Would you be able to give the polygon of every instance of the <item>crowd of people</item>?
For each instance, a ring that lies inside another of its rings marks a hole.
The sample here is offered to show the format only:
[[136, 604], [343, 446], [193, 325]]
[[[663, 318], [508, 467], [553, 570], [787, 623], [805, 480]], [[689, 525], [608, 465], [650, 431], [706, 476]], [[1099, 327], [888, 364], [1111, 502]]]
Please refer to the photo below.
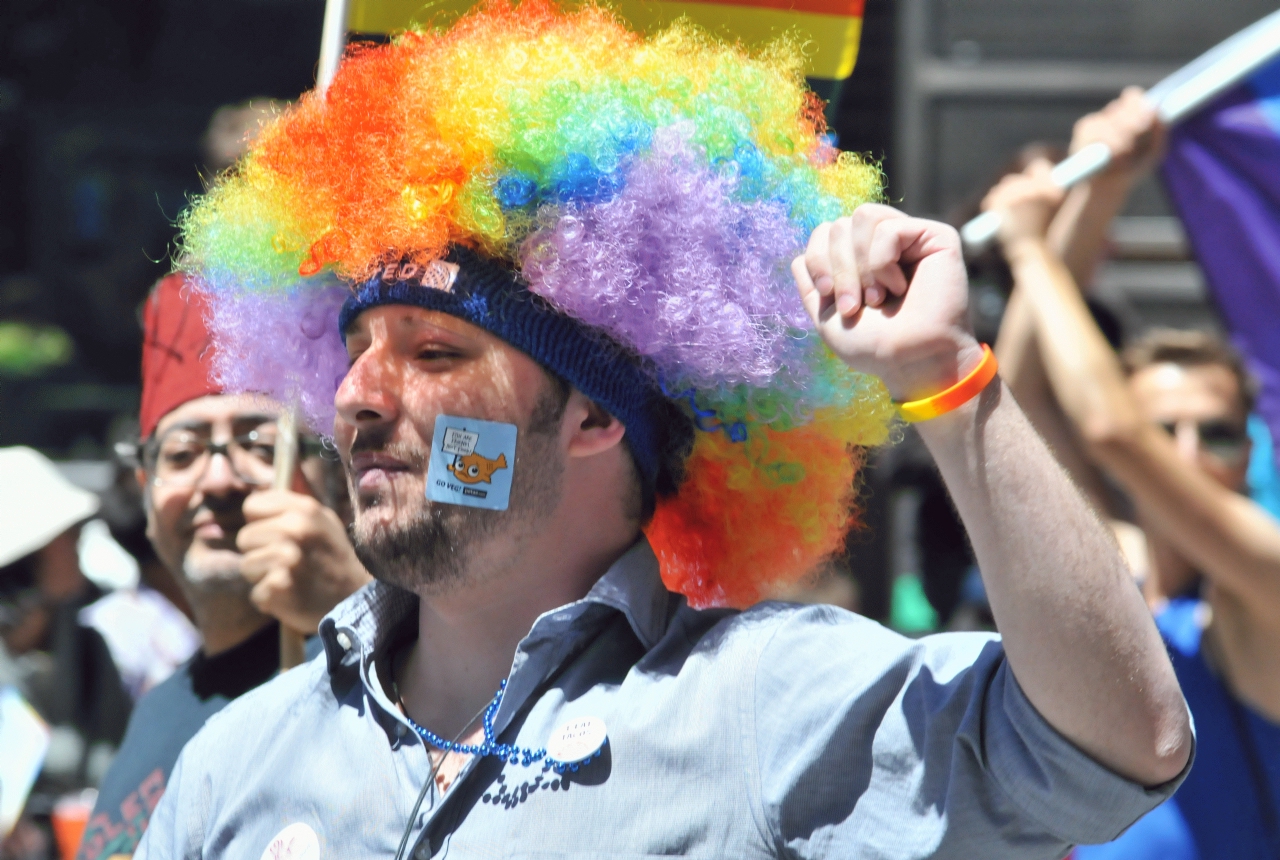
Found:
[[[344, 305], [342, 333], [351, 368], [337, 391], [335, 436], [301, 432], [299, 466], [285, 490], [274, 483], [283, 404], [264, 395], [225, 391], [212, 362], [209, 299], [184, 272], [158, 282], [145, 306], [139, 434], [121, 481], [134, 481], [146, 536], [104, 526], [99, 498], [71, 484], [38, 452], [0, 449], [0, 672], [54, 730], [29, 802], [0, 847], [0, 859], [252, 856], [288, 837], [342, 856], [403, 851], [410, 836], [433, 857], [452, 839], [462, 853], [534, 843], [606, 853], [634, 845], [793, 855], [915, 857], [1280, 858], [1280, 519], [1249, 495], [1246, 477], [1264, 442], [1250, 436], [1255, 384], [1226, 340], [1202, 331], [1154, 330], [1117, 344], [1089, 301], [1112, 221], [1163, 152], [1165, 129], [1138, 90], [1077, 122], [1069, 150], [1106, 142], [1114, 156], [1106, 171], [1066, 192], [1051, 181], [1047, 147], [989, 189], [982, 206], [1003, 214], [997, 250], [1011, 289], [990, 360], [970, 334], [958, 240], [950, 229], [872, 205], [818, 228], [791, 269], [814, 328], [847, 366], [882, 377], [897, 401], [924, 401], [999, 364], [999, 379], [919, 428], [968, 536], [980, 589], [1002, 640], [970, 634], [903, 640], [836, 610], [756, 608], [735, 616], [694, 610], [667, 592], [641, 529], [669, 494], [670, 449], [635, 432], [653, 418], [618, 357], [569, 324], [557, 329], [558, 345], [520, 332], [546, 324], [536, 303], [504, 305], [503, 269], [478, 253], [451, 251], [436, 287], [376, 274]], [[472, 508], [445, 515], [423, 484], [433, 420], [447, 412], [506, 425], [541, 462], [514, 453], [510, 516], [483, 522]], [[602, 735], [577, 759], [541, 739], [565, 715]], [[575, 798], [535, 819], [507, 815], [547, 789], [570, 794]], [[307, 666], [281, 675], [281, 631], [307, 637]], [[91, 557], [134, 569], [123, 585], [92, 569]], [[527, 765], [543, 756], [555, 769], [535, 778]], [[0, 768], [5, 789], [27, 778]], [[473, 291], [456, 308], [438, 297]], [[334, 110], [383, 108], [354, 101]]]

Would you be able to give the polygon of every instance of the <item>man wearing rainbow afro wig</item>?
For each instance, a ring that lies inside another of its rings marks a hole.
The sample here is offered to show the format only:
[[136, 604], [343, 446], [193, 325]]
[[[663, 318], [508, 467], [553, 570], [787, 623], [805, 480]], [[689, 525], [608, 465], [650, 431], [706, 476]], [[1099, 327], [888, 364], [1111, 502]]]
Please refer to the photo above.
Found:
[[[408, 33], [388, 45], [352, 49], [327, 92], [309, 94], [265, 129], [251, 151], [185, 215], [182, 267], [209, 294], [224, 386], [273, 394], [331, 433], [349, 473], [357, 551], [377, 580], [336, 608], [320, 625], [325, 655], [232, 703], [185, 748], [138, 857], [688, 857], [1061, 858], [1074, 843], [1108, 841], [1177, 788], [1193, 746], [1186, 709], [1158, 635], [1112, 541], [1021, 415], [967, 324], [967, 287], [956, 233], [877, 204], [878, 171], [827, 142], [820, 103], [805, 90], [795, 43], [753, 55], [682, 24], [645, 39], [591, 4], [571, 12], [529, 0], [484, 7], [445, 29]], [[841, 610], [757, 602], [773, 585], [805, 577], [844, 543], [860, 450], [886, 440], [895, 411], [917, 421], [968, 527], [1003, 637], [954, 633], [910, 641]]]

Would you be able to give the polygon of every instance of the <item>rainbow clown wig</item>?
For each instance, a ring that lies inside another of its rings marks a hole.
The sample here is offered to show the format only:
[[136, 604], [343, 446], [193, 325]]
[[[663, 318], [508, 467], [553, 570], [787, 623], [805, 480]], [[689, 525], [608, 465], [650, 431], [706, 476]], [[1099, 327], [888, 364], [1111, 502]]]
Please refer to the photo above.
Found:
[[[799, 580], [840, 549], [854, 518], [852, 497], [862, 447], [885, 441], [893, 411], [880, 381], [852, 372], [826, 349], [801, 306], [788, 266], [818, 224], [879, 196], [879, 170], [833, 147], [825, 133], [821, 102], [805, 88], [797, 43], [784, 39], [757, 55], [721, 42], [685, 22], [645, 39], [593, 4], [567, 12], [547, 0], [497, 1], [442, 29], [406, 33], [387, 45], [351, 48], [327, 94], [311, 93], [265, 128], [240, 165], [224, 176], [184, 216], [181, 266], [210, 294], [220, 377], [227, 390], [261, 391], [298, 404], [316, 429], [332, 428], [333, 396], [347, 365], [338, 319], [380, 302], [420, 304], [471, 319], [521, 348], [621, 418], [640, 474], [658, 499], [646, 530], [668, 584], [698, 606], [751, 604], [776, 584]], [[684, 438], [683, 481], [654, 482], [655, 451]], [[462, 263], [457, 296], [413, 277], [446, 258]], [[545, 351], [548, 340], [576, 344], [568, 357]]]

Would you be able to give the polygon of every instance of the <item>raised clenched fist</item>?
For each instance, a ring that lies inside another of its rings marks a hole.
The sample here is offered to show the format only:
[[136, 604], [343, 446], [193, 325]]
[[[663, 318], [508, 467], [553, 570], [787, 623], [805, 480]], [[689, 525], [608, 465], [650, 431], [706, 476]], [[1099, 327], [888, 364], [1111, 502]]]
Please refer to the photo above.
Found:
[[977, 365], [983, 355], [969, 325], [967, 280], [958, 233], [948, 225], [908, 216], [888, 206], [869, 204], [859, 207], [852, 216], [820, 225], [812, 234], [805, 254], [793, 260], [792, 271], [805, 307], [827, 345], [853, 369], [881, 377], [895, 400], [909, 400], [931, 396], [953, 384]]

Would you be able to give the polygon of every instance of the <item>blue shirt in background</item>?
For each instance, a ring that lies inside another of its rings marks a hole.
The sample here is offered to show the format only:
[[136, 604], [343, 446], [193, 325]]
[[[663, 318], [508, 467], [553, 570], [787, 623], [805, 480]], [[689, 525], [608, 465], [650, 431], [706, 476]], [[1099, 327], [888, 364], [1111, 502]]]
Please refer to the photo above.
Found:
[[1277, 471], [1272, 437], [1266, 423], [1258, 415], [1250, 415], [1248, 429], [1252, 443], [1252, 451], [1246, 480], [1251, 498], [1280, 520], [1280, 475]]
[[[1280, 727], [1230, 699], [1226, 688], [1205, 661], [1201, 647], [1201, 603], [1194, 599], [1177, 599], [1156, 619], [1197, 727], [1197, 752], [1193, 769], [1174, 797], [1141, 819], [1120, 838], [1105, 845], [1079, 847], [1074, 860], [1276, 860], [1280, 855], [1280, 845], [1268, 845], [1273, 836], [1263, 814], [1264, 791], [1272, 808], [1271, 822], [1280, 820]], [[1251, 747], [1266, 781], [1262, 792], [1250, 770]], [[1237, 718], [1248, 728], [1248, 741], [1242, 738], [1237, 726]]]

